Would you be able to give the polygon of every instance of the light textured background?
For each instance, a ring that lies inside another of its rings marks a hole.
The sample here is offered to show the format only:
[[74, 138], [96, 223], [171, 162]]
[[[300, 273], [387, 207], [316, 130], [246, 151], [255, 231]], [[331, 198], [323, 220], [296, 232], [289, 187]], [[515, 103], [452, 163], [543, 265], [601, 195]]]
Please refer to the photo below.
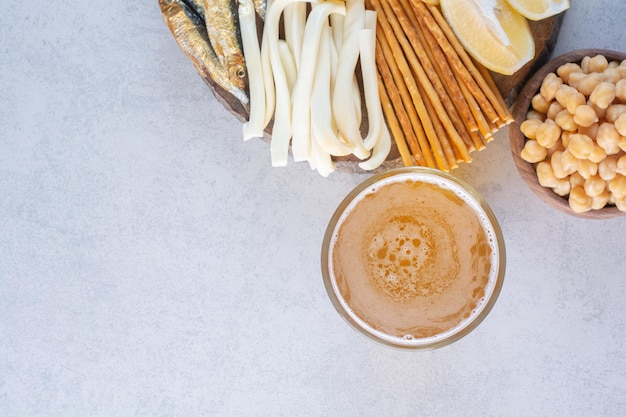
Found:
[[[364, 176], [335, 173], [325, 180], [302, 163], [279, 169], [269, 167], [269, 146], [261, 141], [241, 142], [241, 125], [219, 105], [177, 47], [162, 20], [156, 1], [79, 3], [63, 1], [6, 2], [0, 15], [0, 416], [593, 416], [626, 416], [626, 218], [591, 222], [562, 215], [536, 199], [519, 177], [511, 159], [506, 129], [471, 163], [454, 172], [482, 192], [501, 222], [508, 250], [506, 282], [497, 305], [478, 329], [456, 344], [432, 352], [402, 352], [378, 346], [350, 329], [336, 314], [325, 294], [319, 271], [319, 250], [325, 226], [337, 204]], [[573, 0], [564, 22], [555, 54], [585, 47], [624, 49], [626, 1], [589, 2]]]

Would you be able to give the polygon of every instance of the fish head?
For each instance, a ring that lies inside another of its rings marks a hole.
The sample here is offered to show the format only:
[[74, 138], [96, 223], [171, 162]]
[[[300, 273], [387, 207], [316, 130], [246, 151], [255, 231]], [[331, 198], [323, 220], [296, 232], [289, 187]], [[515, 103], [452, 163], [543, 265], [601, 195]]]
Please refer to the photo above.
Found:
[[226, 65], [228, 72], [228, 77], [231, 83], [235, 86], [242, 89], [246, 88], [247, 82], [247, 71], [244, 59], [242, 55], [241, 57], [231, 56]]

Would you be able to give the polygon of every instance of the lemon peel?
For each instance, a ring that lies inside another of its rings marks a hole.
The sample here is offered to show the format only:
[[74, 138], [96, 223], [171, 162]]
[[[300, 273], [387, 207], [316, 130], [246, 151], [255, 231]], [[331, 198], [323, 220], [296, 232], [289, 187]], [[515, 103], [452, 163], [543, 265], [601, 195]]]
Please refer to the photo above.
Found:
[[531, 20], [537, 21], [556, 15], [568, 9], [570, 5], [569, 0], [506, 0], [512, 8], [522, 15]]
[[513, 74], [534, 57], [535, 49], [533, 37], [526, 18], [515, 10], [504, 0], [440, 0], [441, 9], [450, 26], [467, 52], [488, 69], [502, 74], [509, 75]]

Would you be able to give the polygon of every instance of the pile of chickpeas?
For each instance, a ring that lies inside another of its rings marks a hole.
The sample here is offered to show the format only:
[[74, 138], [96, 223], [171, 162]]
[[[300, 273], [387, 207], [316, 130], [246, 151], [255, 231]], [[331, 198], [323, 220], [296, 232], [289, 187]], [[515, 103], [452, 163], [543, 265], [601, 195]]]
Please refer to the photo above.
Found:
[[580, 64], [568, 63], [561, 66], [553, 73], [546, 74], [539, 91], [531, 100], [531, 107], [520, 127], [527, 140], [520, 155], [524, 160], [535, 165], [539, 183], [567, 199], [572, 210], [579, 213], [603, 208], [608, 204], [613, 204], [621, 211], [626, 211], [626, 62], [608, 61], [604, 55], [583, 58]]

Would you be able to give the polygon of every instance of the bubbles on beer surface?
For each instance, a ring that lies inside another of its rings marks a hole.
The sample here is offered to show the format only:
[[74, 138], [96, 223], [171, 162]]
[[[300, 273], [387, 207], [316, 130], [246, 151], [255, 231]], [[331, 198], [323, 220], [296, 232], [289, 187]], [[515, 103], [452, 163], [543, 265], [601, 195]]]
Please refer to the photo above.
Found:
[[398, 301], [406, 301], [422, 296], [429, 296], [440, 293], [452, 284], [458, 272], [458, 258], [451, 231], [443, 220], [435, 218], [437, 226], [432, 226], [432, 221], [422, 222], [417, 217], [402, 215], [389, 218], [382, 218], [371, 227], [375, 231], [369, 242], [367, 252], [371, 278], [377, 288], [388, 296]]

